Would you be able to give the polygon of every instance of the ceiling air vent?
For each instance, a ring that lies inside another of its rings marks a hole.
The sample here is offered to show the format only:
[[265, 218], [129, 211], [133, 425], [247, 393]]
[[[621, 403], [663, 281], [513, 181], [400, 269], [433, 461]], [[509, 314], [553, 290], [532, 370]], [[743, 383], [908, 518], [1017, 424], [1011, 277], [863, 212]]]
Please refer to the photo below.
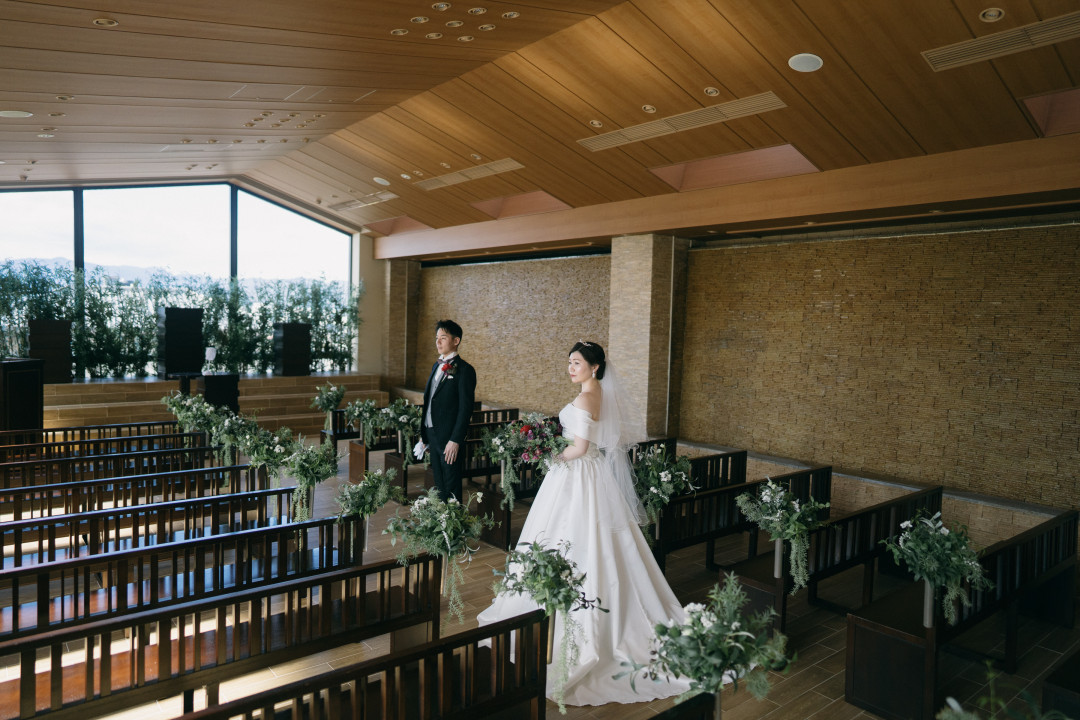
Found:
[[434, 177], [414, 183], [415, 186], [425, 190], [432, 190], [496, 174], [521, 169], [525, 166], [509, 157], [481, 165], [473, 166], [454, 172]]
[[1050, 19], [930, 50], [921, 53], [933, 70], [940, 71], [1000, 57], [1080, 37], [1080, 11]]
[[596, 151], [683, 131], [786, 107], [785, 103], [771, 91], [703, 108], [579, 140], [577, 142], [590, 151]]
[[400, 196], [388, 191], [382, 191], [332, 205], [329, 206], [329, 209], [336, 212], [355, 209], [372, 205], [398, 198]]

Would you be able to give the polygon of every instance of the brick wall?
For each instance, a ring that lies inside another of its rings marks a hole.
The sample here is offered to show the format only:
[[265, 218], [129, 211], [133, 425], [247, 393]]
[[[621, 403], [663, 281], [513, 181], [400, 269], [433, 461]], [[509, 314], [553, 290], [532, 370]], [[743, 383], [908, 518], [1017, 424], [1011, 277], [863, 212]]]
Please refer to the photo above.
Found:
[[689, 441], [748, 448], [761, 453], [829, 464], [855, 472], [890, 476], [1059, 507], [1080, 507], [1080, 226], [1049, 227], [690, 251], [679, 436]]
[[421, 271], [417, 339], [419, 351], [408, 382], [413, 387], [423, 387], [435, 359], [434, 324], [440, 318], [452, 318], [463, 327], [462, 357], [475, 366], [478, 376], [477, 397], [487, 402], [554, 414], [577, 395], [566, 373], [566, 353], [579, 338], [608, 346], [608, 327], [610, 258], [606, 255], [428, 268]]

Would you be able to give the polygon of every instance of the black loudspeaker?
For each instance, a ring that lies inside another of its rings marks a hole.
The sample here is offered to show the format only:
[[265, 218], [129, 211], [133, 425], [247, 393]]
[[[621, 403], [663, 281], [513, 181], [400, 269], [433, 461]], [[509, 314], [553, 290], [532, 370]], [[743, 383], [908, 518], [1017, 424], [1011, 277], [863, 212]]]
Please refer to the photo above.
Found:
[[238, 373], [216, 373], [203, 376], [205, 400], [213, 405], [227, 407], [235, 413], [239, 413]]
[[71, 383], [73, 362], [71, 321], [65, 320], [37, 320], [29, 320], [29, 357], [43, 360], [43, 378], [45, 383]]
[[0, 430], [42, 429], [44, 400], [43, 385], [43, 363], [42, 359], [20, 358], [0, 359]]
[[158, 346], [157, 350], [158, 372], [159, 377], [196, 376], [201, 374], [205, 358], [202, 330], [203, 320], [203, 308], [185, 308], [163, 307], [158, 309], [157, 334]]
[[275, 375], [294, 376], [305, 376], [310, 374], [311, 358], [311, 327], [309, 323], [274, 323], [273, 343], [275, 363], [274, 370]]

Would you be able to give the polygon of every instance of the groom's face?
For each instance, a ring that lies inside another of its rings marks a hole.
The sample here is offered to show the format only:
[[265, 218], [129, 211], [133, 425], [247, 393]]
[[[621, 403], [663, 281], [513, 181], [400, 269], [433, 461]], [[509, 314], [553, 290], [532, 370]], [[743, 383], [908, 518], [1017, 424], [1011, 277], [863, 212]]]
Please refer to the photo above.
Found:
[[460, 342], [460, 338], [456, 338], [445, 330], [440, 328], [436, 334], [436, 345], [438, 354], [443, 356], [457, 349]]

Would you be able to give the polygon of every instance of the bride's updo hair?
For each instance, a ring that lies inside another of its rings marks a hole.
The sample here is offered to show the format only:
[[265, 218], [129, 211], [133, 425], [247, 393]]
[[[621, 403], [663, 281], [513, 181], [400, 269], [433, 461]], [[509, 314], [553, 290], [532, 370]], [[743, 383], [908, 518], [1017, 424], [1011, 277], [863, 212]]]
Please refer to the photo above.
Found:
[[599, 380], [603, 378], [606, 365], [605, 353], [603, 349], [599, 344], [591, 342], [587, 342], [579, 340], [571, 349], [568, 355], [578, 351], [589, 365], [598, 365], [595, 377]]

